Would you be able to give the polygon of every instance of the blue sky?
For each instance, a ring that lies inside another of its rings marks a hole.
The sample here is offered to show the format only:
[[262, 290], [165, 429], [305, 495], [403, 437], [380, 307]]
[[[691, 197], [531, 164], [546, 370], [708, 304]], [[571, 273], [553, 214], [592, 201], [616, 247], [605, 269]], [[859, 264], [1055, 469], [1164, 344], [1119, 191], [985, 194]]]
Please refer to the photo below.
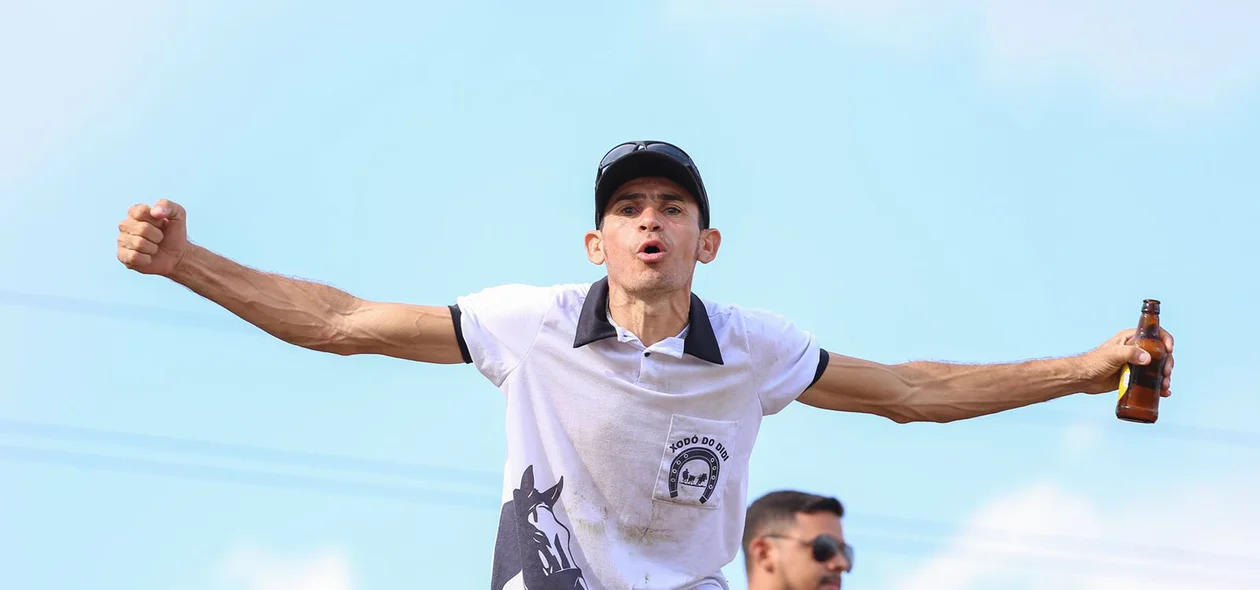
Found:
[[693, 154], [705, 176], [724, 243], [717, 261], [699, 270], [695, 290], [708, 298], [776, 310], [820, 335], [829, 350], [884, 362], [920, 359], [991, 362], [1081, 353], [1136, 322], [1142, 298], [1159, 298], [1178, 343], [1173, 392], [1154, 427], [1116, 421], [1113, 395], [1083, 396], [951, 425], [906, 425], [795, 406], [765, 422], [753, 460], [750, 496], [784, 486], [837, 495], [850, 508], [845, 530], [859, 557], [845, 588], [917, 589], [1254, 587], [1260, 580], [1259, 387], [1248, 378], [1256, 315], [1260, 175], [1260, 40], [1247, 29], [1256, 12], [1242, 3], [965, 3], [948, 8], [912, 0], [884, 3], [666, 0], [640, 3], [501, 3], [318, 5], [303, 3], [43, 3], [0, 6], [0, 201], [0, 319], [9, 335], [0, 347], [0, 570], [5, 588], [355, 589], [409, 587], [481, 588], [487, 585], [504, 448], [502, 397], [472, 369], [316, 354], [277, 342], [170, 282], [128, 272], [113, 259], [116, 225], [130, 204], [171, 197], [187, 206], [192, 239], [254, 267], [325, 281], [364, 297], [438, 304], [494, 284], [593, 281], [602, 271], [584, 260], [580, 236], [590, 227], [594, 164], [609, 146], [632, 137], [673, 140]]

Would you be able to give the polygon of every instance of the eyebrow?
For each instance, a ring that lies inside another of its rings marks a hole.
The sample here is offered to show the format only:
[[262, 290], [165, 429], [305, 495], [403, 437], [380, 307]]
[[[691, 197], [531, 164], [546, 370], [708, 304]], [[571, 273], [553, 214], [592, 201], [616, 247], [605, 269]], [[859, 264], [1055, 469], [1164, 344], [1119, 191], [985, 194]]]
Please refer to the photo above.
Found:
[[[634, 192], [630, 193], [625, 193], [613, 199], [611, 204], [615, 204], [629, 200], [644, 200], [648, 198], [647, 194], [640, 192]], [[657, 196], [661, 201], [680, 202], [686, 202], [681, 196], [673, 193], [662, 193]]]

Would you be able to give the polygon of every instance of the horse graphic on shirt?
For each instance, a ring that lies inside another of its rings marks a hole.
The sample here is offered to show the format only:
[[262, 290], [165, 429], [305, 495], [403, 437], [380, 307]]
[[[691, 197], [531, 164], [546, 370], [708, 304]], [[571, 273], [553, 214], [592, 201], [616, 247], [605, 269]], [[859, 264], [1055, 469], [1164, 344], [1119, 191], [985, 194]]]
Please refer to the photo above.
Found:
[[525, 590], [590, 590], [581, 570], [574, 561], [570, 545], [571, 533], [553, 510], [563, 488], [563, 477], [553, 486], [545, 491], [538, 491], [535, 486], [532, 465], [525, 469], [519, 487], [513, 491], [513, 499], [502, 506], [493, 564], [491, 590], [502, 590], [510, 580], [520, 574]]

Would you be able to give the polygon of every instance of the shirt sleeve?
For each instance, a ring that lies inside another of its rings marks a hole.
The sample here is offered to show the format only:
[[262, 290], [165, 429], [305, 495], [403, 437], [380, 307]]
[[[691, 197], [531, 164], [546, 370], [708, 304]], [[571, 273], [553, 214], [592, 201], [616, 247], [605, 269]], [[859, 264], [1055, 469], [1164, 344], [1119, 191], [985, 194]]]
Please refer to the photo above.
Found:
[[827, 354], [821, 347], [816, 335], [801, 329], [782, 316], [770, 312], [755, 310], [746, 312], [745, 322], [753, 370], [758, 377], [757, 388], [764, 415], [772, 415], [782, 410], [819, 379], [827, 363]]
[[508, 376], [524, 359], [537, 338], [547, 314], [556, 306], [557, 298], [555, 288], [515, 284], [492, 287], [457, 298], [456, 303], [450, 307], [457, 337], [464, 362], [471, 363], [487, 378], [497, 386], [501, 386]]

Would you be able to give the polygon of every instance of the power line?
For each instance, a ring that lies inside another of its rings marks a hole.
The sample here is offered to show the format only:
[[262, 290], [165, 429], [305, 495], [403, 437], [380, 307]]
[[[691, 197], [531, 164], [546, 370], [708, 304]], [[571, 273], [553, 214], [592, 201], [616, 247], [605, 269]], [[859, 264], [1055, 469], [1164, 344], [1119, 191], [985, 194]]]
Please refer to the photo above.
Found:
[[450, 467], [269, 448], [231, 443], [221, 443], [162, 436], [4, 419], [0, 419], [0, 434], [6, 434], [55, 440], [118, 445], [154, 450], [224, 457], [249, 461], [269, 461], [296, 466], [373, 475], [435, 481], [456, 481], [462, 484], [498, 488], [502, 481], [500, 473]]
[[417, 503], [450, 505], [481, 510], [498, 509], [500, 495], [479, 491], [459, 492], [399, 485], [351, 481], [339, 478], [269, 472], [159, 460], [122, 457], [78, 451], [68, 451], [9, 445], [0, 445], [0, 459], [4, 460], [65, 466], [79, 468], [162, 476], [193, 480], [329, 493], [338, 495], [375, 498]]
[[149, 306], [101, 301], [44, 294], [36, 294], [0, 289], [0, 304], [49, 311], [131, 321], [142, 321], [151, 323], [241, 333], [264, 333], [232, 316], [168, 309]]
[[[1208, 427], [1162, 421], [1154, 426], [1138, 426], [1125, 429], [1122, 436], [1129, 437], [1200, 443], [1207, 443], [1256, 449], [1260, 449], [1260, 431], [1248, 431], [1215, 427]], [[995, 414], [988, 417], [997, 420], [1030, 424], [1041, 426], [1070, 426], [1083, 423], [1094, 425], [1117, 420], [1108, 414], [1101, 416], [1072, 412], [1051, 408], [1040, 408], [1037, 414], [1038, 420], [1030, 420], [1024, 412], [1009, 413], [1005, 415]]]

